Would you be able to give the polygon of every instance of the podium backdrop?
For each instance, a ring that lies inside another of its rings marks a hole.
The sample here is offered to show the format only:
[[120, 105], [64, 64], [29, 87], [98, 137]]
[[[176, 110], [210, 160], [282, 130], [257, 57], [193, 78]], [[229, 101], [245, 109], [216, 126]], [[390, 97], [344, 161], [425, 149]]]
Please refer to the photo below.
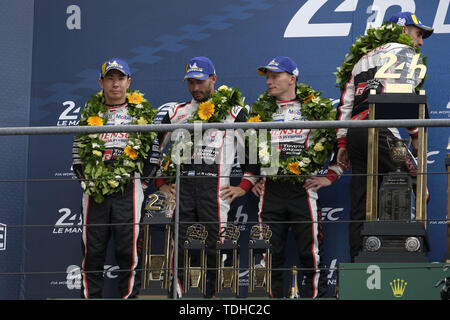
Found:
[[[192, 56], [207, 55], [214, 62], [218, 76], [217, 83], [239, 88], [250, 105], [265, 88], [265, 78], [258, 75], [255, 69], [278, 55], [288, 55], [299, 64], [301, 82], [307, 83], [337, 104], [340, 96], [333, 73], [342, 62], [352, 43], [365, 32], [368, 24], [377, 25], [399, 10], [416, 12], [424, 24], [435, 27], [435, 34], [424, 41], [423, 54], [428, 57], [428, 78], [425, 85], [431, 118], [450, 118], [449, 86], [450, 16], [450, 0], [223, 0], [210, 1], [74, 0], [4, 0], [0, 9], [0, 52], [4, 73], [0, 81], [2, 87], [0, 108], [3, 112], [0, 126], [77, 126], [82, 106], [91, 94], [97, 91], [100, 65], [108, 58], [115, 56], [128, 60], [132, 71], [132, 88], [143, 90], [154, 109], [168, 102], [181, 102], [191, 99], [186, 84], [182, 82], [186, 63]], [[34, 135], [30, 136], [1, 136], [0, 141], [2, 149], [0, 176], [0, 299], [79, 298], [81, 251], [80, 205], [81, 189], [71, 170], [72, 135]], [[427, 230], [431, 248], [429, 255], [431, 261], [441, 261], [445, 250], [446, 175], [436, 173], [445, 171], [446, 148], [450, 132], [449, 128], [430, 128], [428, 144], [428, 181], [431, 199], [428, 209]], [[349, 262], [348, 245], [349, 177], [345, 177], [319, 193], [323, 211], [326, 266], [333, 268], [344, 262]], [[229, 220], [241, 222], [256, 221], [257, 201], [252, 194], [235, 202]], [[105, 267], [107, 297], [114, 297], [118, 267], [111, 253]], [[241, 267], [248, 266], [246, 251], [250, 226], [241, 225]], [[241, 270], [240, 281], [242, 291], [247, 291], [248, 272]], [[332, 270], [327, 274], [331, 294], [336, 284], [336, 273]], [[298, 263], [291, 253], [287, 266]], [[291, 236], [288, 251], [295, 252]]]

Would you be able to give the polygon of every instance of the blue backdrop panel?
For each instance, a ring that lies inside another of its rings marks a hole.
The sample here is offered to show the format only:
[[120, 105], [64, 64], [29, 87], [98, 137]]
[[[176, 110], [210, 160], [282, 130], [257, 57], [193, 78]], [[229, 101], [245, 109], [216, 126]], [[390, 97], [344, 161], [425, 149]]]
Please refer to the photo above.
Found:
[[[24, 181], [27, 176], [28, 137], [24, 136], [8, 137], [3, 135], [0, 139], [0, 190], [1, 194], [0, 211], [0, 300], [22, 298], [24, 292], [21, 272], [23, 271], [24, 247], [23, 241], [24, 237], [25, 211], [26, 185]], [[3, 0], [0, 6], [0, 55], [2, 63], [2, 77], [0, 77], [0, 111], [2, 115], [0, 119], [0, 127], [21, 126], [29, 126], [31, 71], [33, 28], [33, 1]]]
[[[377, 24], [400, 9], [415, 11], [424, 23], [435, 27], [436, 33], [425, 41], [423, 52], [428, 58], [428, 79], [425, 86], [432, 118], [449, 118], [450, 114], [448, 89], [450, 68], [447, 62], [450, 48], [450, 13], [448, 0], [421, 1], [405, 0], [388, 1], [376, 0], [227, 0], [186, 2], [171, 0], [161, 1], [117, 0], [99, 1], [77, 0], [42, 0], [34, 2], [34, 16], [31, 102], [29, 110], [31, 126], [69, 126], [78, 124], [80, 110], [88, 98], [99, 89], [97, 80], [100, 66], [108, 57], [118, 56], [128, 61], [132, 70], [132, 87], [141, 90], [155, 108], [167, 102], [189, 100], [190, 96], [183, 79], [186, 61], [193, 56], [205, 55], [213, 59], [218, 75], [218, 83], [239, 88], [250, 105], [265, 88], [265, 79], [256, 73], [256, 68], [278, 55], [288, 55], [299, 64], [300, 79], [333, 100], [340, 98], [333, 73], [341, 63], [351, 44], [365, 32], [368, 23]], [[28, 224], [42, 227], [26, 228], [23, 235], [19, 233], [16, 246], [0, 252], [0, 258], [7, 255], [12, 262], [26, 252], [23, 262], [11, 264], [12, 268], [29, 272], [15, 297], [23, 297], [32, 299], [78, 297], [80, 284], [81, 245], [80, 212], [81, 189], [71, 170], [72, 135], [50, 136], [30, 136], [28, 145], [22, 141], [19, 145], [28, 151], [28, 164], [19, 164], [10, 159], [5, 162], [21, 166], [29, 179], [57, 179], [50, 181], [29, 182], [24, 190], [18, 190], [16, 197], [25, 196], [24, 210], [13, 220], [7, 216], [0, 216], [0, 223], [17, 224], [22, 220]], [[448, 128], [431, 128], [429, 132], [428, 165], [431, 200], [428, 210], [428, 234], [431, 246], [430, 260], [441, 261], [445, 249], [445, 175], [435, 173], [444, 171], [445, 150], [449, 133]], [[349, 177], [343, 177], [334, 185], [319, 192], [324, 223], [325, 263], [327, 267], [336, 267], [341, 262], [349, 262], [348, 241]], [[257, 200], [252, 194], [234, 203], [229, 219], [240, 222], [257, 220]], [[117, 268], [113, 255], [109, 254], [105, 267], [107, 281], [106, 296], [114, 297]], [[334, 289], [337, 275], [331, 269], [329, 276], [330, 294]], [[248, 232], [243, 226], [241, 248], [245, 251]], [[241, 276], [242, 289], [246, 287], [247, 274], [243, 269]], [[293, 254], [286, 266], [299, 263]], [[247, 267], [246, 255], [242, 255], [241, 266]], [[296, 252], [292, 240], [288, 247], [289, 252]], [[2, 192], [9, 190], [8, 184], [1, 184]]]

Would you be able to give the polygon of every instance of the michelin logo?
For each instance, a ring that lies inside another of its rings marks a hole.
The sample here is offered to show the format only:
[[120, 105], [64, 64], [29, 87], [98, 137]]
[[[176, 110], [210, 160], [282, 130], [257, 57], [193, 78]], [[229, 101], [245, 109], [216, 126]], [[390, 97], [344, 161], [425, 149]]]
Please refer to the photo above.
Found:
[[0, 223], [0, 251], [2, 250], [6, 250], [6, 234], [7, 226], [4, 224]]

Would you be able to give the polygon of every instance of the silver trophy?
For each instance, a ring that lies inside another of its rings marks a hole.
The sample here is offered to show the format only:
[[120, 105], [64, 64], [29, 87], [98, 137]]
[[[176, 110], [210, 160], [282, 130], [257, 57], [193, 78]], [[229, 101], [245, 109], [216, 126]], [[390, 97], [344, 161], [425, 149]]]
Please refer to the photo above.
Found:
[[[183, 285], [183, 297], [203, 297], [206, 291], [206, 275], [207, 267], [206, 244], [206, 240], [208, 233], [204, 225], [199, 224], [195, 224], [188, 227], [186, 233], [186, 239], [184, 245], [184, 262]], [[199, 255], [199, 262], [197, 266], [192, 265], [194, 253]]]
[[172, 195], [158, 191], [147, 196], [144, 206], [144, 215], [143, 219], [144, 229], [143, 260], [142, 285], [140, 296], [159, 297], [167, 297], [170, 291], [170, 281], [171, 277], [170, 266], [170, 260], [173, 246], [171, 234], [171, 226], [172, 218], [175, 207], [175, 200]]
[[[240, 234], [239, 227], [231, 223], [230, 223], [222, 228], [219, 235], [220, 239], [217, 243], [216, 250], [216, 262], [217, 266], [216, 287], [216, 297], [237, 297], [239, 294], [239, 248], [238, 241]], [[228, 262], [232, 262], [229, 265]]]
[[[271, 290], [271, 280], [272, 260], [272, 256], [270, 240], [272, 233], [268, 225], [263, 224], [253, 225], [250, 233], [249, 250], [249, 274], [248, 297], [269, 297]], [[262, 263], [257, 264], [256, 256], [262, 256], [263, 259]]]

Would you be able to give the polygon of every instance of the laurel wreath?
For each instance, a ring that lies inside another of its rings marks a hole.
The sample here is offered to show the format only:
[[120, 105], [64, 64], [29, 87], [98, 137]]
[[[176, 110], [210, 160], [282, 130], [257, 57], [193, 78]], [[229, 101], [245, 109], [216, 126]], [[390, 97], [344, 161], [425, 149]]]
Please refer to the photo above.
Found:
[[[313, 143], [303, 150], [300, 155], [295, 156], [291, 156], [284, 160], [279, 159], [279, 150], [274, 150], [278, 154], [272, 154], [271, 142], [271, 135], [269, 131], [265, 140], [258, 136], [258, 156], [262, 171], [269, 172], [263, 168], [269, 168], [271, 159], [275, 157], [279, 160], [279, 167], [277, 172], [271, 172], [269, 176], [272, 180], [284, 181], [294, 183], [302, 183], [311, 175], [322, 169], [328, 158], [331, 154], [336, 140], [336, 133], [334, 129], [328, 129], [324, 128], [315, 130], [312, 137]], [[333, 107], [330, 99], [321, 97], [322, 93], [314, 90], [308, 85], [301, 83], [297, 83], [296, 90], [296, 97], [301, 103], [301, 111], [302, 117], [309, 121], [327, 121], [335, 120], [336, 113]], [[269, 122], [274, 121], [272, 117], [278, 108], [275, 97], [270, 96], [266, 90], [251, 107], [249, 122]]]
[[[105, 195], [109, 195], [119, 191], [123, 192], [126, 185], [130, 182], [133, 177], [134, 172], [143, 172], [143, 159], [146, 159], [151, 143], [156, 136], [156, 132], [129, 132], [127, 143], [123, 153], [111, 164], [106, 165], [102, 160], [103, 154], [105, 150], [105, 143], [100, 137], [100, 133], [90, 134], [79, 134], [74, 137], [79, 140], [78, 144], [82, 167], [85, 180], [81, 182], [82, 187], [86, 193], [92, 196], [97, 203], [103, 202]], [[127, 89], [128, 113], [132, 118], [132, 124], [138, 124], [140, 125], [151, 124], [156, 113], [151, 107], [149, 102], [144, 98], [144, 94], [137, 90]], [[85, 106], [81, 113], [81, 117], [79, 125], [105, 125], [107, 120], [104, 116], [108, 108], [105, 104], [105, 98], [102, 90], [92, 96]]]
[[192, 123], [197, 121], [208, 122], [208, 123], [221, 122], [229, 114], [231, 109], [235, 106], [245, 107], [244, 99], [240, 91], [236, 88], [232, 88], [225, 85], [222, 85], [216, 90], [208, 100], [204, 102], [199, 105], [197, 110], [192, 118], [188, 122]]
[[[350, 47], [349, 51], [345, 56], [344, 60], [341, 66], [337, 67], [337, 72], [335, 72], [337, 87], [339, 87], [342, 93], [344, 91], [346, 82], [349, 81], [352, 71], [356, 63], [365, 55], [374, 49], [388, 43], [394, 42], [407, 45], [413, 47], [416, 53], [420, 54], [422, 58], [422, 62], [425, 66], [426, 64], [427, 57], [422, 57], [422, 53], [420, 52], [420, 48], [414, 48], [414, 43], [411, 37], [403, 33], [403, 27], [394, 23], [386, 21], [380, 28], [369, 28], [367, 31], [367, 35], [360, 36]], [[419, 92], [423, 87], [424, 82], [427, 77], [426, 74], [422, 81], [416, 88], [416, 92]]]
[[[238, 88], [233, 88], [223, 85], [216, 90], [208, 100], [200, 104], [197, 109], [192, 118], [187, 121], [191, 123], [200, 121], [206, 123], [218, 123], [225, 119], [227, 115], [229, 115], [233, 107], [238, 106], [245, 107], [244, 98]], [[191, 156], [193, 153], [193, 133], [191, 133], [191, 138], [189, 142], [184, 142], [187, 140], [173, 144], [163, 158], [162, 165], [162, 176], [166, 177], [166, 183], [174, 183], [176, 172], [176, 165], [172, 159], [172, 150], [176, 149], [183, 150], [186, 146], [191, 148]], [[179, 160], [181, 167], [190, 161], [181, 151]], [[246, 112], [246, 108], [242, 109]]]

